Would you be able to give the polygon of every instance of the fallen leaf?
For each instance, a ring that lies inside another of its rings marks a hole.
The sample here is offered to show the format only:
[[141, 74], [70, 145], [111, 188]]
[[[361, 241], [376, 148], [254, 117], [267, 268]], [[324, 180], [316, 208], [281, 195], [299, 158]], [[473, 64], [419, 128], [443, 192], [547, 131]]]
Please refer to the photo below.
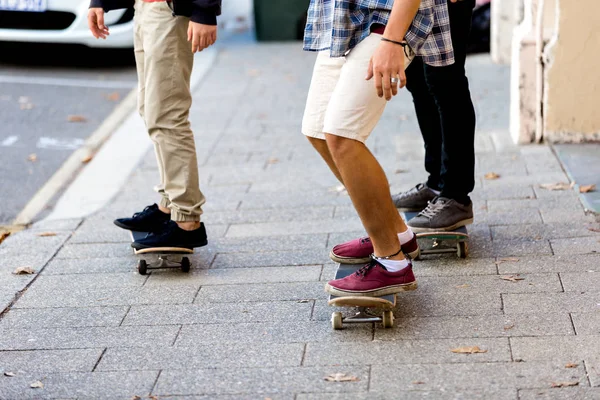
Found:
[[93, 156], [92, 155], [88, 155], [84, 157], [81, 160], [82, 163], [86, 164], [90, 162], [93, 158]]
[[515, 325], [513, 322], [512, 324], [506, 325], [504, 326], [504, 330], [506, 331], [511, 329], [515, 327]]
[[580, 184], [579, 191], [581, 193], [585, 193], [592, 192], [596, 190], [596, 185], [592, 184], [590, 185], [585, 185], [581, 186]]
[[421, 381], [413, 381], [412, 384], [425, 384], [425, 382]]
[[336, 374], [332, 374], [325, 377], [324, 380], [330, 382], [348, 382], [359, 381], [359, 378], [355, 377], [356, 376], [351, 376], [341, 373], [334, 373]]
[[4, 376], [11, 377], [17, 376], [16, 375], [16, 374], [12, 372], [4, 372]]
[[505, 258], [500, 258], [495, 262], [498, 266], [499, 265], [505, 262], [518, 262], [519, 260], [519, 258], [511, 257], [503, 257]]
[[501, 276], [500, 279], [508, 281], [515, 282], [525, 280], [525, 278], [523, 278], [518, 275], [508, 275], [506, 276]]
[[560, 182], [562, 183], [546, 184], [541, 184], [540, 186], [541, 188], [553, 191], [563, 190], [567, 190], [572, 188], [573, 184], [566, 183]]
[[307, 303], [311, 300], [298, 300], [297, 303]]
[[87, 120], [87, 118], [81, 115], [68, 115], [67, 120], [69, 122], [86, 122]]
[[467, 288], [471, 286], [468, 284], [462, 284], [464, 285], [459, 285], [455, 287], [457, 288]]
[[500, 175], [494, 172], [491, 172], [486, 174], [485, 173], [484, 178], [487, 180], [495, 180], [501, 177], [500, 176]]
[[567, 382], [553, 382], [551, 385], [552, 388], [560, 388], [564, 387], [577, 386], [579, 385], [579, 381], [569, 381]]
[[150, 400], [159, 400], [159, 399], [158, 397], [154, 395], [151, 395], [147, 398]]
[[402, 169], [398, 169], [395, 171], [395, 175], [396, 174], [408, 173], [409, 171], [410, 170]]
[[483, 350], [481, 349], [477, 346], [468, 346], [464, 347], [461, 347], [450, 350], [454, 353], [467, 354], [483, 353], [487, 353], [487, 350]]
[[35, 162], [36, 162], [38, 158], [36, 154], [34, 153], [33, 153], [28, 156], [28, 161]]
[[43, 388], [44, 386], [42, 382], [41, 381], [37, 381], [30, 384], [31, 389], [32, 388]]
[[10, 232], [6, 232], [2, 231], [4, 232], [0, 232], [0, 243], [2, 243], [10, 234]]
[[578, 367], [579, 364], [573, 363], [569, 363], [565, 365], [565, 368], [574, 368]]
[[43, 232], [36, 235], [39, 237], [50, 237], [58, 235], [54, 232]]
[[110, 101], [117, 101], [120, 99], [120, 95], [118, 92], [114, 92], [107, 95], [105, 95], [105, 98]]
[[268, 159], [267, 163], [270, 164], [274, 164], [279, 163], [279, 159], [274, 157], [272, 157]]
[[18, 275], [36, 274], [36, 271], [30, 267], [17, 267], [13, 272], [13, 274]]
[[600, 228], [588, 228], [589, 231], [600, 233]]
[[141, 397], [136, 395], [137, 396], [133, 396], [131, 400], [141, 400]]

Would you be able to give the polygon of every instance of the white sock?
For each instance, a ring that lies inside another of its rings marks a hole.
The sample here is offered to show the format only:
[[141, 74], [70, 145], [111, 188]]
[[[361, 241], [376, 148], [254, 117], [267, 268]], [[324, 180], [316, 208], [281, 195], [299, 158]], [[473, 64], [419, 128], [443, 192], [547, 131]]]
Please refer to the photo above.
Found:
[[402, 270], [409, 266], [409, 261], [406, 259], [402, 260], [376, 260], [385, 267], [387, 271], [392, 272], [397, 272]]
[[404, 244], [408, 243], [409, 241], [413, 239], [414, 234], [410, 228], [408, 227], [407, 226], [407, 230], [403, 232], [397, 234], [401, 245]]

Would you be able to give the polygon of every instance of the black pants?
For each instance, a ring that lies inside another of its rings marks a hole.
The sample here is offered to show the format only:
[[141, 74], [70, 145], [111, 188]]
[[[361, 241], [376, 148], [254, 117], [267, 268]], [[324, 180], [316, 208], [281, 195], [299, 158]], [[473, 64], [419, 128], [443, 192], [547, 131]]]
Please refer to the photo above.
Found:
[[475, 114], [465, 70], [466, 52], [475, 0], [465, 0], [455, 3], [448, 2], [452, 40], [456, 62], [451, 66], [436, 67], [425, 64], [420, 57], [416, 57], [407, 69], [407, 88], [412, 94], [418, 121], [425, 145], [425, 167], [429, 175], [427, 185], [433, 189], [441, 190], [441, 196], [454, 199], [464, 204], [470, 203], [469, 193], [474, 189], [475, 152], [474, 147], [475, 123]]

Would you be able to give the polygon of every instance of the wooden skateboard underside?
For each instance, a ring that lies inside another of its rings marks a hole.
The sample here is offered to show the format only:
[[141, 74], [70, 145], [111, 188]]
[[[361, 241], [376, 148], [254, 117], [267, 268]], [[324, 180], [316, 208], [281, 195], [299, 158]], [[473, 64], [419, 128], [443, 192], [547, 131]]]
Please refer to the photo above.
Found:
[[[162, 254], [166, 255], [173, 254], [194, 254], [194, 249], [175, 247], [157, 247], [155, 248], [139, 249], [141, 250], [134, 249], [134, 254], [138, 255], [149, 254]], [[148, 234], [147, 232], [143, 232], [131, 231], [132, 242], [145, 238]]]
[[[189, 272], [191, 264], [189, 259], [186, 255], [194, 253], [194, 249], [174, 247], [158, 247], [138, 250], [134, 248], [134, 254], [139, 256], [138, 267], [138, 272], [142, 275], [146, 275], [148, 270], [177, 268], [185, 272]], [[146, 232], [141, 232], [131, 231], [132, 242], [144, 238], [149, 234]]]

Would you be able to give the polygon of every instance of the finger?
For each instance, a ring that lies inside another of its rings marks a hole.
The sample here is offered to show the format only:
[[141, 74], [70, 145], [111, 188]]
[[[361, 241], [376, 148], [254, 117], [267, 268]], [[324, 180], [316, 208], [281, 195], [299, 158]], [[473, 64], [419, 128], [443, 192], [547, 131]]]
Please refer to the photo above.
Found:
[[208, 39], [206, 35], [207, 34], [204, 34], [201, 39], [201, 45], [200, 50], [203, 50], [207, 48], [208, 46]]
[[198, 35], [194, 33], [193, 35], [192, 42], [192, 52], [194, 53], [198, 51], [199, 45], [199, 41], [200, 39]]
[[373, 77], [373, 66], [372, 57], [369, 62], [366, 78], [365, 78], [367, 81], [372, 79]]
[[187, 35], [187, 41], [190, 42], [192, 41], [193, 28], [190, 21], [188, 26]]
[[399, 86], [400, 88], [404, 88], [406, 86], [407, 80], [406, 75], [404, 70], [403, 70], [399, 72], [400, 85]]
[[[396, 96], [398, 93], [398, 81], [394, 82], [391, 82], [391, 86], [392, 96]], [[391, 77], [397, 79], [398, 79], [398, 76], [396, 75], [394, 76]]]
[[389, 101], [392, 97], [391, 84], [391, 78], [390, 74], [387, 71], [383, 73], [382, 80], [383, 94], [385, 98], [385, 99]]
[[375, 70], [374, 69], [373, 74], [375, 78], [375, 85], [377, 92], [378, 97], [383, 97], [384, 91], [383, 92], [382, 79], [382, 74]]
[[212, 33], [211, 38], [211, 42], [210, 44], [212, 45], [216, 43], [217, 39], [217, 33], [216, 31]]
[[96, 13], [98, 21], [98, 27], [101, 29], [106, 29], [105, 25], [104, 24], [104, 13], [99, 11], [99, 12]]

